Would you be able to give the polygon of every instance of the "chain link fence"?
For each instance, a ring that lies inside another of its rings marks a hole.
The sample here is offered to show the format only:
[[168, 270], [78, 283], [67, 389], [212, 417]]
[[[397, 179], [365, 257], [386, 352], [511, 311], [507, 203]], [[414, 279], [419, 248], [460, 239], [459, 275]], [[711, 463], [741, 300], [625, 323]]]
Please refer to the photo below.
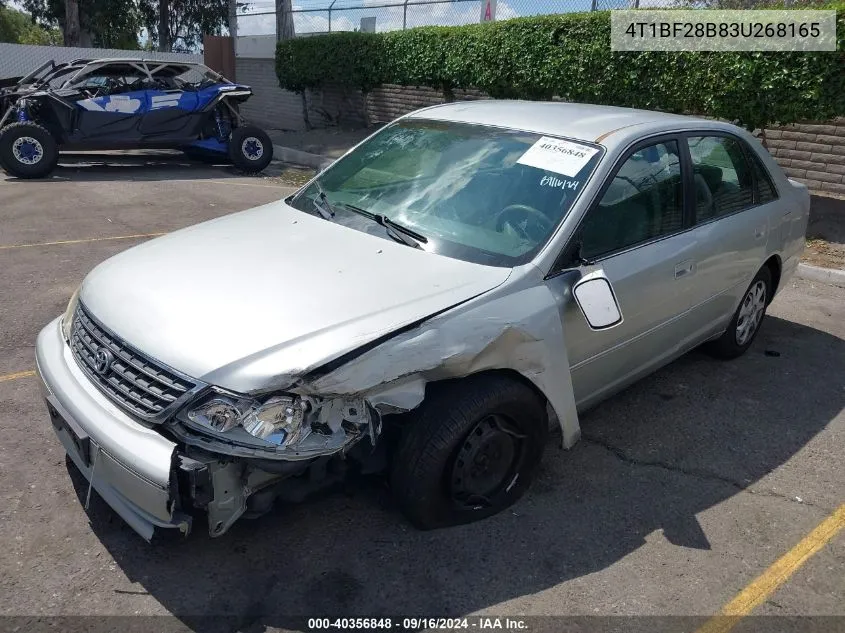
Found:
[[[292, 10], [295, 32], [299, 36], [341, 31], [367, 31], [380, 32], [432, 25], [450, 26], [480, 22], [484, 0], [294, 0]], [[535, 15], [573, 12], [631, 8], [650, 5], [667, 5], [667, 0], [497, 0], [495, 12], [496, 20]], [[269, 35], [275, 33], [275, 3], [271, 0], [258, 0], [241, 5], [238, 15], [238, 35]]]

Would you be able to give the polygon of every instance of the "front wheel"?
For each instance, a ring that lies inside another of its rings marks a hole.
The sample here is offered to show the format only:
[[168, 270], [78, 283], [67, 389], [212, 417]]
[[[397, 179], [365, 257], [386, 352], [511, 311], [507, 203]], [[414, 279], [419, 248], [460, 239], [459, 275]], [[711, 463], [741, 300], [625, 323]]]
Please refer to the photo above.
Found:
[[708, 345], [708, 351], [717, 358], [728, 359], [736, 358], [744, 353], [750, 347], [760, 328], [768, 304], [771, 298], [772, 288], [771, 272], [765, 265], [755, 276], [743, 297], [728, 327], [721, 337]]
[[544, 402], [529, 386], [505, 376], [487, 374], [434, 386], [404, 432], [393, 455], [390, 479], [393, 493], [404, 514], [419, 528], [429, 529], [471, 522], [493, 515], [510, 506], [526, 491], [541, 459], [548, 432], [548, 419]]
[[41, 178], [47, 176], [54, 169], [58, 162], [58, 149], [56, 141], [47, 129], [33, 122], [21, 122], [6, 126], [0, 133], [0, 164], [5, 171], [11, 175], [21, 178]]
[[231, 134], [229, 150], [229, 156], [236, 167], [247, 173], [258, 173], [267, 167], [273, 158], [273, 147], [271, 139], [267, 133], [257, 127], [248, 125], [236, 128]]

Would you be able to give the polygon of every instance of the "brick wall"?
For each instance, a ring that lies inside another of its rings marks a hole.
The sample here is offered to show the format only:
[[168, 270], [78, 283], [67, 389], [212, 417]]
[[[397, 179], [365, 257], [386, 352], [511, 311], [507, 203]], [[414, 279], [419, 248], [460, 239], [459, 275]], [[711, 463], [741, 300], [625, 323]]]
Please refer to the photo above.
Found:
[[[416, 109], [445, 102], [445, 97], [441, 91], [423, 87], [406, 87], [395, 85], [384, 85], [368, 93], [365, 101], [362, 94], [358, 91], [333, 86], [321, 91], [307, 93], [310, 123], [315, 127], [322, 127], [334, 125], [353, 125], [374, 124], [388, 122]], [[455, 100], [473, 100], [490, 98], [479, 91], [459, 90], [455, 92]]]
[[815, 124], [797, 124], [770, 129], [765, 132], [768, 149], [790, 178], [804, 182], [812, 191], [845, 195], [845, 117], [832, 122]]
[[[442, 91], [424, 87], [408, 87], [388, 84], [373, 90], [367, 97], [367, 112], [371, 122], [388, 122], [413, 110], [446, 102]], [[483, 92], [475, 90], [455, 90], [455, 100], [467, 100], [490, 99]]]

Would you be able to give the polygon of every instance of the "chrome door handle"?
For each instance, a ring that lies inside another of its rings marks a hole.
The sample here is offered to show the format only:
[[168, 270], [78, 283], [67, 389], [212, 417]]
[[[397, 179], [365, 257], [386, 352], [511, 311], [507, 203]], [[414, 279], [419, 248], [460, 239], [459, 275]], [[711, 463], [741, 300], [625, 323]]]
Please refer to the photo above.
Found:
[[674, 268], [674, 276], [676, 279], [693, 274], [695, 270], [695, 262], [692, 260], [686, 260], [676, 264]]

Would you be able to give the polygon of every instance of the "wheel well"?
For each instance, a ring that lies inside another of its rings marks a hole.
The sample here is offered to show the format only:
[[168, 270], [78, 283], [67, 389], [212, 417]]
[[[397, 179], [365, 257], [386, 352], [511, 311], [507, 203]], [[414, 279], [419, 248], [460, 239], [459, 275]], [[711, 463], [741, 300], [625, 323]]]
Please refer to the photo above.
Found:
[[426, 384], [425, 398], [427, 398], [442, 386], [468, 379], [481, 379], [486, 376], [496, 376], [505, 377], [509, 379], [523, 384], [533, 391], [545, 406], [548, 407], [549, 403], [548, 399], [542, 391], [530, 380], [515, 370], [511, 369], [489, 369], [470, 374], [466, 376], [451, 378], [430, 382]]
[[767, 301], [770, 303], [778, 289], [781, 276], [781, 272], [782, 266], [780, 258], [778, 255], [772, 255], [764, 264], [764, 266], [768, 267], [772, 278], [772, 283], [773, 289]]

